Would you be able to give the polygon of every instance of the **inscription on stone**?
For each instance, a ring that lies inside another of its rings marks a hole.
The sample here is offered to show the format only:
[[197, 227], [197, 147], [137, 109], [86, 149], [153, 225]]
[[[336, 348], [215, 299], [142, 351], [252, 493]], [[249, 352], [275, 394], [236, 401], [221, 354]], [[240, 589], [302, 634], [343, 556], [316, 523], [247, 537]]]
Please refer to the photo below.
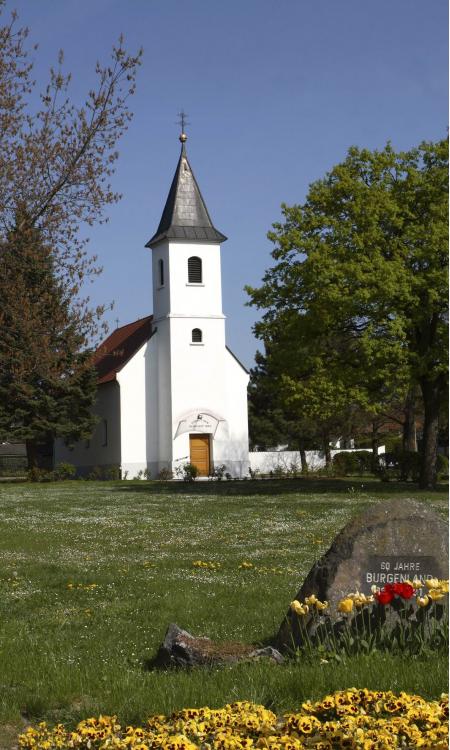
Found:
[[370, 593], [371, 586], [374, 584], [381, 588], [388, 583], [397, 583], [409, 580], [417, 579], [423, 582], [430, 578], [439, 577], [439, 565], [433, 556], [421, 556], [417, 555], [411, 556], [377, 555], [371, 555], [368, 559], [368, 565], [362, 585], [362, 589], [363, 593]]
[[[448, 575], [448, 527], [446, 521], [428, 504], [409, 499], [395, 498], [391, 501], [383, 501], [367, 508], [362, 514], [349, 522], [335, 538], [327, 552], [314, 564], [294, 598], [301, 602], [313, 594], [320, 600], [329, 602], [328, 617], [338, 620], [341, 616], [338, 607], [341, 598], [357, 590], [368, 594], [373, 585], [381, 588], [387, 584], [400, 583], [407, 579], [425, 581], [430, 578], [446, 579]], [[293, 644], [302, 642], [302, 635], [298, 626], [298, 617], [289, 609], [280, 627], [275, 643], [278, 648], [291, 649]]]

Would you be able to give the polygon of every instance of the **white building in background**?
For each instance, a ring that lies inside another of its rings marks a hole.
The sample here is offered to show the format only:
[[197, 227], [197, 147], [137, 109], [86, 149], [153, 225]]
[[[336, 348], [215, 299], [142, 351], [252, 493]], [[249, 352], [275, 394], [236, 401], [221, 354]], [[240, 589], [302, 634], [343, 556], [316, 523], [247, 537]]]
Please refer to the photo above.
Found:
[[215, 467], [225, 465], [226, 471], [236, 477], [247, 475], [249, 466], [247, 404], [248, 372], [227, 347], [225, 341], [225, 317], [222, 311], [220, 244], [227, 239], [213, 225], [188, 160], [185, 147], [186, 136], [183, 132], [179, 138], [182, 143], [181, 154], [158, 229], [146, 246], [152, 251], [153, 299], [153, 315], [118, 328], [98, 348], [96, 364], [99, 375], [99, 385], [96, 411], [100, 419], [92, 439], [69, 448], [59, 440], [55, 447], [55, 462], [70, 461], [85, 475], [95, 467], [121, 466], [122, 476], [133, 477], [146, 469], [156, 478], [162, 469], [174, 470], [186, 463], [194, 463], [203, 477], [211, 474]]

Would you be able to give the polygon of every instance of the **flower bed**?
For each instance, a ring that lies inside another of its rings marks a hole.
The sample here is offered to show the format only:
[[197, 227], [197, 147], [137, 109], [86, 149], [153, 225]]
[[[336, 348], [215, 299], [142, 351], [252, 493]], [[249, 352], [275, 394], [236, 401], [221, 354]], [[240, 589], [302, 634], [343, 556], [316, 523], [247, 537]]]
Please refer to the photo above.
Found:
[[239, 750], [249, 748], [270, 748], [274, 750], [299, 750], [310, 748], [317, 750], [332, 750], [339, 748], [370, 750], [391, 750], [395, 748], [431, 748], [441, 750], [448, 748], [448, 696], [442, 696], [440, 701], [427, 701], [419, 696], [352, 688], [323, 697], [322, 701], [304, 703], [299, 711], [278, 717], [271, 711], [250, 702], [238, 702], [219, 709], [202, 708], [185, 709], [168, 716], [151, 717], [143, 727], [120, 727], [116, 717], [102, 716], [81, 721], [73, 732], [60, 725], [49, 729], [44, 722], [34, 728], [30, 727], [19, 738], [19, 747], [23, 750], [53, 750], [57, 748], [73, 748], [77, 750], [144, 750], [160, 748], [167, 750]]
[[381, 589], [373, 585], [370, 596], [357, 591], [346, 594], [337, 604], [338, 619], [330, 617], [328, 601], [320, 601], [313, 593], [302, 602], [297, 600], [291, 602], [292, 651], [299, 653], [314, 653], [317, 649], [332, 656], [341, 653], [349, 655], [357, 653], [370, 653], [376, 650], [398, 651], [411, 654], [420, 654], [427, 650], [448, 649], [448, 603], [449, 581], [432, 578], [422, 582], [418, 580], [387, 584]]

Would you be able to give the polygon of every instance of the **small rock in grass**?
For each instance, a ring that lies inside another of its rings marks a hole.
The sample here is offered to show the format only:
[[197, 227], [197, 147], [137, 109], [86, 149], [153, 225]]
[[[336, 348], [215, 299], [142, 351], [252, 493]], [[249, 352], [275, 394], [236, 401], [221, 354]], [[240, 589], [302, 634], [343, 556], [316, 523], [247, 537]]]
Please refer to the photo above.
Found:
[[151, 666], [155, 668], [209, 666], [231, 664], [246, 660], [256, 660], [267, 658], [279, 663], [283, 661], [281, 654], [272, 647], [256, 649], [252, 646], [238, 642], [215, 642], [206, 637], [197, 637], [180, 628], [173, 622], [168, 628], [163, 642]]

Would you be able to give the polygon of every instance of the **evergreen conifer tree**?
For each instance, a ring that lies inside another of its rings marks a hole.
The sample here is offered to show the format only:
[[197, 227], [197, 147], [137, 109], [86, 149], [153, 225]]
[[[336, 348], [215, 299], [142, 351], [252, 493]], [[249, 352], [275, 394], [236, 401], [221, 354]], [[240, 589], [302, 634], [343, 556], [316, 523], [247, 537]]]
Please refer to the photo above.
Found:
[[86, 331], [78, 313], [71, 303], [71, 288], [58, 276], [52, 251], [42, 240], [39, 230], [30, 226], [24, 208], [17, 210], [16, 224], [0, 247], [0, 395], [0, 441], [26, 442], [29, 469], [38, 464], [38, 445], [60, 437], [70, 441], [89, 436], [95, 423], [91, 410], [96, 395], [96, 373], [92, 363], [92, 353], [86, 346]]

